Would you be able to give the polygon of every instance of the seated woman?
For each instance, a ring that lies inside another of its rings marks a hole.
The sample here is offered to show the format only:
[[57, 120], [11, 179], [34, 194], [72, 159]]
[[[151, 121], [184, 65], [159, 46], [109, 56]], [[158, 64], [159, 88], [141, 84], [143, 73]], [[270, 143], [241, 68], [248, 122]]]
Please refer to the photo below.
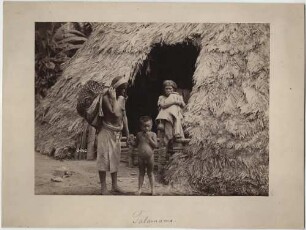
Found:
[[158, 130], [164, 130], [164, 144], [167, 145], [169, 141], [173, 139], [173, 137], [177, 138], [184, 138], [184, 135], [181, 121], [183, 117], [182, 114], [182, 110], [185, 106], [185, 104], [182, 96], [176, 92], [177, 86], [175, 82], [170, 80], [167, 80], [163, 82], [164, 91], [164, 95], [159, 96], [158, 103], [159, 113], [156, 119], [158, 126]]

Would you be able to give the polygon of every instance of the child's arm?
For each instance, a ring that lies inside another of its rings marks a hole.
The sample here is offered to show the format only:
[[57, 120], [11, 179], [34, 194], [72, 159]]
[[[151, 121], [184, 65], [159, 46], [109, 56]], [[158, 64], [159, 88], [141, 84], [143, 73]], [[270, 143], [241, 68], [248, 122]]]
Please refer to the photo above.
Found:
[[183, 109], [186, 105], [182, 96], [180, 94], [180, 105]]
[[132, 133], [131, 137], [132, 135], [131, 142], [132, 146], [134, 147], [138, 147], [140, 139], [141, 133], [140, 132], [136, 134], [136, 138]]
[[151, 135], [147, 134], [146, 133], [147, 137], [147, 138], [149, 142], [149, 144], [152, 146], [150, 147], [157, 148], [158, 146], [157, 138], [156, 134], [152, 132]]
[[128, 140], [128, 142], [131, 146], [136, 147], [137, 147], [138, 143], [138, 135], [137, 133], [136, 137], [132, 134], [131, 134]]
[[159, 108], [164, 109], [165, 109], [173, 105], [177, 104], [177, 102], [169, 100], [168, 103], [165, 99], [165, 98], [162, 97], [164, 96], [160, 96], [159, 101], [158, 99], [158, 104]]

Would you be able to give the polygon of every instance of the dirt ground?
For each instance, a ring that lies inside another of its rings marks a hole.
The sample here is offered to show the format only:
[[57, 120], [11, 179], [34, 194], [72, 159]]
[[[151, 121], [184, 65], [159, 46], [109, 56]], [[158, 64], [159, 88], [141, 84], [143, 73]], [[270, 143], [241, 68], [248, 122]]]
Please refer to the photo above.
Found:
[[[35, 155], [35, 195], [100, 195], [100, 184], [95, 161], [77, 160], [64, 160], [62, 161], [54, 159], [36, 152]], [[111, 194], [114, 195], [133, 195], [137, 191], [138, 183], [138, 167], [133, 168], [127, 167], [126, 163], [121, 162], [120, 168], [118, 174], [118, 186], [125, 192], [120, 194]], [[183, 192], [170, 186], [156, 182], [155, 187], [156, 195], [188, 195]], [[149, 182], [147, 176], [145, 179], [142, 195], [150, 195]], [[107, 186], [110, 191], [111, 188], [111, 182], [110, 175], [107, 173]]]

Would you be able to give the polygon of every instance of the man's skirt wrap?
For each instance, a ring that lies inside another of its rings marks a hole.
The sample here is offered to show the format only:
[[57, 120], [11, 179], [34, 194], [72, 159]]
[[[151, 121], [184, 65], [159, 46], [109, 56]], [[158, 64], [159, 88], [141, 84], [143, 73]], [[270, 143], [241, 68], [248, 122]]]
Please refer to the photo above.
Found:
[[97, 136], [97, 167], [99, 171], [110, 171], [110, 173], [113, 173], [118, 171], [119, 166], [120, 162], [121, 150], [121, 135], [123, 127], [116, 127], [106, 123], [103, 123], [101, 128]]

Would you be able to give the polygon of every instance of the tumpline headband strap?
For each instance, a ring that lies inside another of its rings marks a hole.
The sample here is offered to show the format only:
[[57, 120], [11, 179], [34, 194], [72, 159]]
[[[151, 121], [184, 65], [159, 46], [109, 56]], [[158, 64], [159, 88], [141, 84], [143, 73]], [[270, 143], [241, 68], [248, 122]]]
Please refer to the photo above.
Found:
[[123, 78], [122, 78], [116, 82], [113, 86], [114, 89], [115, 87], [115, 89], [121, 85], [125, 83], [127, 83], [127, 81]]

